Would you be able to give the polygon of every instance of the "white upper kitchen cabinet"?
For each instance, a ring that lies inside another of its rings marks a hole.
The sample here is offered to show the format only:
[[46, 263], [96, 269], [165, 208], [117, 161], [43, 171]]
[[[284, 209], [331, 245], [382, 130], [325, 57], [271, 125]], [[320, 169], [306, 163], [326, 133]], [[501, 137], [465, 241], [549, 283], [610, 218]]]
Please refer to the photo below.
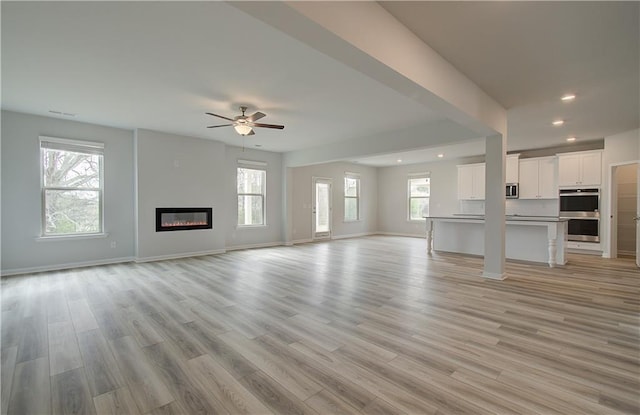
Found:
[[485, 163], [477, 163], [479, 164], [458, 165], [458, 199], [463, 200], [485, 200]]
[[519, 183], [519, 154], [506, 155], [506, 174], [505, 179], [506, 183]]
[[560, 154], [558, 156], [558, 186], [600, 186], [602, 169], [601, 162], [601, 150], [590, 151]]
[[558, 191], [556, 177], [556, 157], [543, 157], [541, 158], [535, 158], [519, 160], [519, 199], [558, 199]]

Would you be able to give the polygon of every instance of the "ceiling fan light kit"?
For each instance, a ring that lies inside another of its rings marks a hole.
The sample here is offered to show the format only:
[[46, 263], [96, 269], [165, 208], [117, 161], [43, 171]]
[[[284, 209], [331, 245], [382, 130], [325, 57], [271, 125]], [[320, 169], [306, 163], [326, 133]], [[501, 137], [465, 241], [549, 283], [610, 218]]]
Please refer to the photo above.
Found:
[[238, 124], [234, 126], [235, 131], [240, 135], [243, 136], [249, 135], [253, 131], [252, 127], [246, 124]]
[[241, 136], [254, 135], [255, 133], [253, 127], [277, 129], [284, 129], [283, 125], [256, 123], [256, 121], [266, 116], [267, 115], [261, 112], [257, 112], [249, 116], [244, 115], [248, 107], [242, 105], [240, 108], [242, 115], [231, 118], [208, 112], [205, 114], [231, 121], [231, 124], [217, 125], [208, 126], [207, 128], [213, 128], [229, 126], [233, 126], [236, 132]]

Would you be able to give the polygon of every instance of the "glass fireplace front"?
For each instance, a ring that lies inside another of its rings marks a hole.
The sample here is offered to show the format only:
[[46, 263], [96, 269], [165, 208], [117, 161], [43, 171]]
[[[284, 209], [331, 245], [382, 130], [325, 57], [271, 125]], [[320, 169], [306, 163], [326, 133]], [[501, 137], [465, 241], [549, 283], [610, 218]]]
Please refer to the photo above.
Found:
[[202, 229], [212, 229], [213, 222], [212, 219], [212, 208], [156, 208], [156, 232]]

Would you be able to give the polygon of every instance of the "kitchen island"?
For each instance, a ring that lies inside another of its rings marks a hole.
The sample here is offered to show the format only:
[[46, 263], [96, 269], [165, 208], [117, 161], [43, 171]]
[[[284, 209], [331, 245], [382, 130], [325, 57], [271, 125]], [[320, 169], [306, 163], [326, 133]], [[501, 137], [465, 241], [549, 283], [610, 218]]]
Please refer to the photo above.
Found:
[[[546, 263], [551, 267], [566, 264], [566, 256], [568, 220], [555, 217], [515, 216], [506, 216], [505, 256], [509, 259]], [[451, 252], [484, 256], [485, 243], [484, 226], [484, 215], [455, 215], [443, 217], [425, 217], [426, 223], [427, 252], [436, 251]]]

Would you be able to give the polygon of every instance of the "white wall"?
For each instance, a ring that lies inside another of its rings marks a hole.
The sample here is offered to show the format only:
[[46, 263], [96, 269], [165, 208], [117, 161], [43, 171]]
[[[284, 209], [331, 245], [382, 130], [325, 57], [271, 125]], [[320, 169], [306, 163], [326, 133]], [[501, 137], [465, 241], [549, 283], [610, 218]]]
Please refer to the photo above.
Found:
[[[226, 249], [246, 248], [282, 244], [284, 240], [282, 233], [282, 205], [283, 201], [282, 190], [282, 154], [252, 149], [243, 149], [239, 147], [226, 146], [226, 186], [227, 210], [229, 215], [226, 232]], [[266, 227], [237, 227], [237, 189], [236, 180], [238, 160], [245, 160], [266, 162]]]
[[[332, 178], [332, 238], [355, 236], [374, 233], [378, 230], [377, 221], [378, 214], [377, 210], [378, 186], [376, 168], [349, 163], [336, 162], [332, 163], [292, 168], [292, 186], [293, 186], [291, 207], [292, 211], [292, 236], [293, 242], [308, 241], [312, 239], [312, 199], [313, 177]], [[361, 220], [354, 222], [344, 222], [344, 180], [345, 172], [360, 173], [361, 196], [360, 203], [360, 212]]]
[[[227, 248], [282, 244], [282, 154], [227, 146], [219, 142], [140, 129], [132, 131], [3, 110], [2, 115], [2, 255], [2, 275], [132, 260], [150, 260], [222, 252]], [[38, 138], [42, 135], [105, 143], [104, 222], [107, 236], [101, 237], [46, 240], [39, 239], [41, 231], [41, 212], [39, 146]], [[237, 230], [236, 167], [238, 158], [267, 162], [267, 227]], [[155, 232], [155, 207], [214, 207], [214, 228], [210, 230]]]
[[607, 137], [605, 137], [605, 141], [602, 162], [602, 166], [601, 215], [601, 244], [603, 251], [603, 256], [608, 257], [611, 255], [610, 241], [611, 237], [611, 191], [610, 187], [611, 181], [611, 166], [613, 165], [640, 160], [640, 129], [633, 130]]
[[[225, 145], [219, 142], [138, 129], [136, 130], [137, 220], [136, 258], [142, 261], [199, 254], [224, 252], [228, 219], [228, 205], [225, 201], [226, 180], [225, 157]], [[155, 232], [155, 209], [159, 207], [213, 207], [213, 229], [206, 229], [186, 231]]]
[[388, 233], [419, 236], [424, 236], [425, 226], [424, 222], [408, 222], [408, 205], [407, 190], [409, 174], [414, 173], [430, 172], [431, 181], [430, 216], [448, 216], [459, 211], [459, 204], [457, 198], [457, 161], [442, 161], [440, 162], [378, 168], [378, 230], [383, 233]]
[[[2, 260], [2, 274], [61, 268], [89, 263], [106, 263], [129, 259], [133, 256], [134, 236], [134, 187], [133, 132], [125, 130], [60, 119], [7, 111], [2, 111]], [[42, 135], [104, 143], [104, 231], [109, 235], [103, 238], [39, 240], [41, 229], [40, 154], [38, 137]], [[116, 242], [116, 248], [111, 248], [111, 242]]]

